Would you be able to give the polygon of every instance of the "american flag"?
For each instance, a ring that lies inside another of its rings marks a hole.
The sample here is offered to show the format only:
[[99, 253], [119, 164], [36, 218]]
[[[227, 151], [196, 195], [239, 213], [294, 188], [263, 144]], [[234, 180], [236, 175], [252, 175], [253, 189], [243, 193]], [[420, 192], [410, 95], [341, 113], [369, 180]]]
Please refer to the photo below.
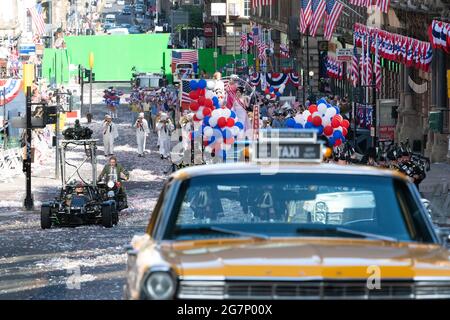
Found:
[[376, 5], [382, 12], [387, 13], [389, 9], [390, 1], [391, 0], [376, 0]]
[[258, 45], [258, 58], [261, 60], [265, 61], [267, 58], [266, 53], [267, 45], [262, 41], [260, 41]]
[[[181, 80], [181, 100], [180, 98], [182, 108], [183, 110], [188, 109], [189, 109], [189, 105], [192, 101], [193, 100], [189, 97], [189, 93], [192, 91], [190, 87], [190, 83], [191, 79], [187, 80]], [[222, 80], [224, 83], [225, 89], [229, 83], [229, 80], [227, 79], [222, 79]]]
[[304, 34], [305, 34], [308, 27], [311, 23], [312, 14], [311, 1], [312, 0], [301, 0], [300, 20], [300, 32]]
[[272, 5], [273, 0], [252, 0], [252, 7], [255, 7], [253, 8], [260, 6]]
[[36, 34], [41, 35], [43, 35], [45, 31], [45, 24], [43, 16], [43, 8], [40, 2], [33, 7], [28, 8], [28, 10], [32, 18], [33, 24], [34, 22]]
[[324, 33], [324, 36], [327, 41], [330, 41], [332, 37], [337, 22], [342, 12], [343, 8], [343, 7], [342, 3], [335, 0], [327, 0], [326, 5], [326, 10], [327, 16]]
[[359, 78], [358, 61], [357, 53], [357, 49], [356, 45], [354, 45], [352, 63], [352, 76], [351, 80], [352, 80], [353, 87], [356, 87], [358, 83]]
[[255, 46], [259, 47], [259, 45], [261, 41], [261, 27], [259, 26], [254, 26], [252, 30], [253, 40]]
[[176, 64], [179, 63], [188, 63], [197, 64], [198, 62], [198, 54], [197, 50], [177, 51], [173, 50], [175, 51], [172, 51], [172, 63]]
[[364, 36], [363, 36], [362, 43], [362, 52], [360, 60], [360, 68], [361, 82], [361, 86], [366, 86], [366, 80], [365, 63], [366, 59], [365, 57], [366, 53], [365, 48], [366, 37]]
[[240, 46], [242, 50], [242, 52], [247, 53], [249, 45], [248, 42], [247, 33], [242, 33], [241, 37]]
[[325, 12], [326, 7], [326, 3], [325, 0], [312, 0], [312, 10], [313, 14], [311, 24], [310, 31], [310, 35], [314, 37], [315, 37], [321, 21]]
[[290, 56], [289, 48], [289, 44], [287, 43], [285, 44], [281, 43], [280, 46], [280, 56], [283, 58], [289, 58]]
[[366, 85], [370, 86], [371, 84], [372, 86], [373, 71], [372, 60], [370, 54], [370, 45], [371, 41], [369, 40], [371, 39], [369, 36], [368, 43], [365, 66], [367, 74], [366, 81]]
[[376, 87], [375, 86], [377, 92], [381, 90], [382, 80], [381, 66], [379, 54], [378, 50], [379, 44], [379, 39], [377, 36], [376, 41], [375, 61], [375, 77], [376, 83], [375, 81]]
[[253, 47], [254, 46], [254, 42], [253, 33], [251, 33], [253, 32], [249, 33], [247, 37], [248, 37], [248, 45], [249, 47]]

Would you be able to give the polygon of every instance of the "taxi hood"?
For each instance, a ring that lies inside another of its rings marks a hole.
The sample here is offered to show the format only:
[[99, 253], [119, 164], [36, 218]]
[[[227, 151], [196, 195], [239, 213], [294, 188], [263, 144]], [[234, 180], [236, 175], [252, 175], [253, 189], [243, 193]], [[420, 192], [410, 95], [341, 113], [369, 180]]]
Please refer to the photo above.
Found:
[[373, 268], [378, 267], [382, 278], [400, 278], [409, 279], [417, 277], [450, 277], [450, 258], [448, 250], [436, 244], [425, 244], [358, 239], [326, 238], [284, 238], [276, 241], [270, 240], [238, 239], [186, 241], [160, 246], [162, 256], [171, 257], [172, 261], [177, 263], [176, 269], [180, 277], [185, 279], [206, 277], [249, 278], [265, 277], [288, 278], [308, 277], [329, 278], [366, 278], [373, 272]]

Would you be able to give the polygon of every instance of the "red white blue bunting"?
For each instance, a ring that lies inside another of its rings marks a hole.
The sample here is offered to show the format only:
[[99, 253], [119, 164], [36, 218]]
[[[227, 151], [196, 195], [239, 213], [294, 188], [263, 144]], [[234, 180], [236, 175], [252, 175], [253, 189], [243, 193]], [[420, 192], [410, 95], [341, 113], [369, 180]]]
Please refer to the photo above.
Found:
[[326, 64], [327, 74], [330, 78], [334, 78], [337, 79], [342, 80], [343, 76], [343, 67], [342, 62], [338, 61], [335, 57], [329, 56], [328, 55]]
[[428, 30], [429, 34], [429, 39], [433, 48], [441, 49], [450, 54], [450, 23], [448, 23], [436, 20], [433, 20]]
[[392, 61], [404, 64], [409, 67], [413, 67], [424, 71], [428, 73], [432, 59], [432, 50], [431, 43], [422, 41], [412, 38], [392, 33], [376, 28], [371, 28], [355, 22], [354, 29], [354, 34], [355, 44], [361, 48], [364, 39], [369, 39], [371, 53], [375, 53], [376, 42], [375, 40], [378, 36], [378, 50], [380, 57]]
[[295, 87], [299, 87], [300, 85], [300, 78], [298, 73], [296, 72], [290, 72], [289, 75], [289, 82], [293, 84]]
[[278, 88], [284, 84], [288, 81], [288, 74], [284, 73], [267, 73], [266, 76], [266, 80], [267, 82], [271, 87]]
[[250, 75], [250, 81], [251, 85], [255, 87], [259, 85], [261, 82], [261, 74], [257, 72]]
[[[0, 103], [1, 105], [6, 104], [10, 102], [17, 97], [22, 87], [22, 80], [20, 79], [0, 79]], [[5, 88], [5, 101], [3, 101], [3, 91]]]

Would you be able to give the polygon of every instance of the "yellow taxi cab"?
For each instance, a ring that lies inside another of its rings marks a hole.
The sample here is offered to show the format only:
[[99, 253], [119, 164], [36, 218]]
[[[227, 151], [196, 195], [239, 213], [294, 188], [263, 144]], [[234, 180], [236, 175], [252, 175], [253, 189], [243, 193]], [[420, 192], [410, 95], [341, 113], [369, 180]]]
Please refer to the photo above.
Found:
[[316, 142], [316, 135], [285, 133], [279, 132], [276, 138], [274, 133], [263, 134], [252, 151], [254, 161], [250, 163], [234, 163], [207, 165], [188, 168], [175, 172], [166, 183], [151, 216], [145, 235], [134, 237], [128, 251], [127, 277], [124, 292], [126, 299], [417, 299], [450, 298], [450, 255], [428, 216], [415, 186], [403, 175], [390, 171], [367, 167], [337, 165], [321, 163], [324, 147]]

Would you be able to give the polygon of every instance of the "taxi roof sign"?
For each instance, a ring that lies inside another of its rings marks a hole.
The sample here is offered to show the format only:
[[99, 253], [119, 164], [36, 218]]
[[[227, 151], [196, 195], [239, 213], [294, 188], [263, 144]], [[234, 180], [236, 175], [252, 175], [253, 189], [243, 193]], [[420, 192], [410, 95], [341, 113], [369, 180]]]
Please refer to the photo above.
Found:
[[260, 162], [269, 163], [273, 162], [294, 163], [318, 163], [322, 162], [323, 156], [323, 147], [321, 142], [317, 140], [317, 130], [287, 129], [271, 129], [269, 130], [260, 130], [259, 139], [253, 143], [253, 153], [252, 160], [255, 162]]

